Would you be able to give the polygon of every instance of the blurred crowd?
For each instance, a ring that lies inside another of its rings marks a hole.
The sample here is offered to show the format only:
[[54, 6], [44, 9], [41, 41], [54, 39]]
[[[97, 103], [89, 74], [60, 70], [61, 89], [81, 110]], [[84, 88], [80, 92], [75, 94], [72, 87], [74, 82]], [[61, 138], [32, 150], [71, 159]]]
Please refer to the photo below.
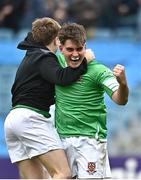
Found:
[[[114, 119], [118, 120], [118, 124], [116, 120], [116, 129], [113, 130], [111, 127], [112, 132], [110, 137], [109, 150], [111, 155], [113, 156], [120, 155], [124, 156], [131, 155], [135, 155], [140, 157], [141, 153], [141, 128], [141, 92], [141, 83], [137, 84], [137, 85], [133, 91], [133, 89], [131, 90], [130, 88], [130, 95], [128, 104], [125, 109], [121, 109], [120, 107], [119, 116], [116, 114], [116, 118]], [[115, 118], [111, 119], [111, 116], [110, 118], [108, 118], [112, 120]]]
[[[32, 21], [38, 18], [46, 16], [53, 18], [58, 21], [62, 24], [65, 22], [76, 22], [84, 25], [87, 30], [92, 30], [92, 31], [96, 28], [108, 28], [114, 31], [119, 28], [127, 27], [134, 29], [137, 33], [141, 41], [141, 0], [0, 0], [0, 28], [7, 28], [11, 30], [16, 34], [23, 29], [30, 29]], [[134, 88], [140, 92], [135, 94], [128, 105], [127, 112], [123, 109], [123, 114], [120, 108], [119, 119], [118, 118], [117, 111], [111, 115], [111, 122], [115, 117], [123, 126], [123, 120], [126, 125], [119, 129], [117, 126], [112, 133], [110, 144], [110, 154], [114, 155], [121, 154], [121, 155], [134, 154], [140, 155], [141, 149], [141, 133], [140, 129], [141, 125], [141, 109], [140, 111], [141, 103], [141, 82], [139, 87]], [[2, 76], [4, 86], [3, 87], [5, 93], [6, 91], [6, 82], [4, 78]], [[8, 77], [4, 68], [4, 77], [9, 78], [9, 86], [11, 82], [9, 76]], [[9, 104], [9, 93], [7, 96], [7, 101]], [[1, 97], [5, 98], [6, 96], [3, 95], [1, 90]], [[5, 102], [4, 104], [7, 112], [7, 108], [8, 109]], [[1, 112], [4, 108], [1, 105]], [[139, 60], [134, 57], [136, 62]], [[12, 71], [8, 69], [7, 73], [8, 72]], [[16, 69], [13, 69], [14, 74]], [[11, 56], [11, 50], [10, 52], [10, 58]], [[134, 50], [132, 55], [134, 56]], [[7, 54], [8, 50], [6, 49]]]
[[40, 17], [46, 16], [51, 17], [59, 21], [61, 24], [68, 21], [75, 22], [82, 24], [87, 28], [104, 27], [113, 29], [113, 30], [119, 27], [128, 27], [134, 28], [141, 29], [141, 0], [29, 0], [0, 0], [0, 27], [8, 28], [12, 29], [16, 34], [20, 29], [25, 28], [30, 28], [33, 20]]

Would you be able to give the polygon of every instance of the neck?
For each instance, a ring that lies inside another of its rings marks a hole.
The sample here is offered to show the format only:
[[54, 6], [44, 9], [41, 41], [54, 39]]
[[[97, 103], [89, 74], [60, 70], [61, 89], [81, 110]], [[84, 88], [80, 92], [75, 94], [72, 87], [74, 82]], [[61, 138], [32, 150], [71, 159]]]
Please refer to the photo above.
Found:
[[51, 52], [55, 53], [57, 48], [56, 47], [53, 41], [52, 43], [46, 46]]

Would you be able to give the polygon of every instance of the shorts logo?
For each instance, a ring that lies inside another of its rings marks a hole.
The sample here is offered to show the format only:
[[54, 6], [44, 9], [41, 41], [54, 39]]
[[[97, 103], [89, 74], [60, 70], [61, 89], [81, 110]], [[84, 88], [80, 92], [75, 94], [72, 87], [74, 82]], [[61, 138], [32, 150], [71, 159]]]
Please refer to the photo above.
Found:
[[88, 168], [87, 173], [88, 171], [89, 175], [93, 175], [96, 171], [96, 164], [93, 162], [88, 162]]

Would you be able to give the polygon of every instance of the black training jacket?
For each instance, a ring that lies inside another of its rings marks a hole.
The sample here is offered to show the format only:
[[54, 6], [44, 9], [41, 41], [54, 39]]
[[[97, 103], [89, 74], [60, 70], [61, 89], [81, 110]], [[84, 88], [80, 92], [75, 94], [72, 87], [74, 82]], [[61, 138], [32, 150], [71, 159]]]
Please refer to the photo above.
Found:
[[55, 54], [49, 51], [46, 47], [42, 45], [37, 43], [33, 40], [32, 33], [28, 33], [28, 34], [24, 41], [21, 42], [18, 46], [19, 49], [26, 50], [26, 53], [24, 58], [18, 68], [13, 86], [11, 91], [12, 93], [12, 105], [13, 107], [17, 105], [23, 105], [30, 106], [34, 108], [37, 108], [44, 111], [49, 111], [49, 108], [55, 101], [54, 97], [55, 93], [55, 84], [64, 86], [72, 84], [75, 81], [83, 74], [85, 73], [87, 69], [87, 64], [85, 59], [82, 64], [78, 68], [74, 69], [69, 67], [65, 68], [62, 68], [59, 63]]

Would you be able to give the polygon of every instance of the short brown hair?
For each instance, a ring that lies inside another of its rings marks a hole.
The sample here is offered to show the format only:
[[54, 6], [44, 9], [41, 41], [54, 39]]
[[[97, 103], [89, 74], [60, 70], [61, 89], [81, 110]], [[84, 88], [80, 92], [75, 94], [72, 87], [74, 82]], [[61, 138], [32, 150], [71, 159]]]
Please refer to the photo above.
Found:
[[70, 39], [74, 41], [78, 44], [85, 44], [86, 40], [86, 31], [84, 27], [82, 26], [84, 25], [80, 25], [76, 23], [67, 23], [63, 25], [59, 31], [58, 35], [60, 42], [60, 43], [64, 45], [66, 41], [66, 40]]
[[35, 20], [32, 24], [32, 34], [35, 41], [41, 43], [45, 45], [49, 45], [55, 38], [56, 36], [57, 38], [58, 32], [61, 27], [59, 23], [53, 19], [52, 18], [44, 17], [45, 18], [40, 18]]

